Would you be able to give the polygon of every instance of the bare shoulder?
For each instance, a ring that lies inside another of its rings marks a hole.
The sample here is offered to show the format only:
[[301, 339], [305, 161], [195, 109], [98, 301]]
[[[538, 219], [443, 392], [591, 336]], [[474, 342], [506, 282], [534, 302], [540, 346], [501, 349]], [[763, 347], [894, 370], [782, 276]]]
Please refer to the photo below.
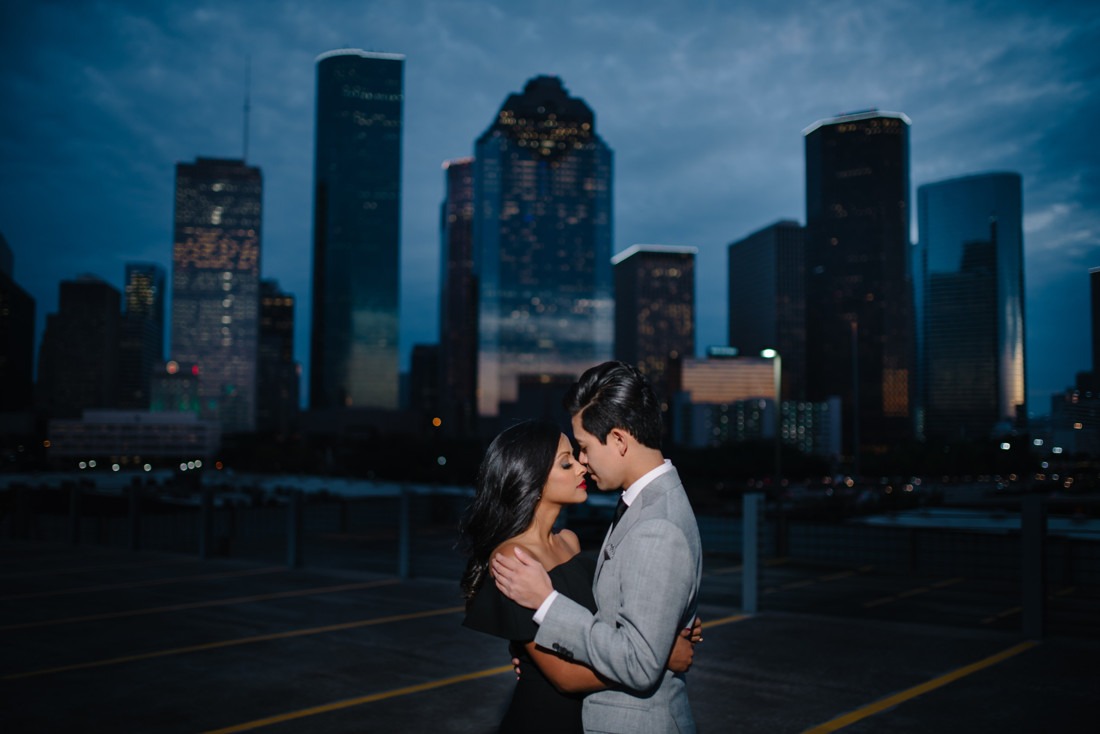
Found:
[[563, 529], [558, 532], [558, 537], [569, 550], [575, 554], [580, 552], [580, 542], [578, 537], [574, 531], [567, 529]]
[[493, 550], [493, 555], [499, 554], [510, 560], [515, 559], [515, 549], [521, 549], [529, 556], [539, 559], [538, 555], [534, 549], [514, 539], [509, 539], [498, 546]]

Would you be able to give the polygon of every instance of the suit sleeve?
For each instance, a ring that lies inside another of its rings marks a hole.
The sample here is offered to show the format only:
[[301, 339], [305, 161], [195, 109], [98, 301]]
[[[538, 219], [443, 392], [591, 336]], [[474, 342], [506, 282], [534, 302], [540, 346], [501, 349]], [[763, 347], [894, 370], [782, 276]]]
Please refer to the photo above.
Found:
[[614, 559], [605, 562], [603, 573], [609, 573], [606, 563], [622, 564], [617, 573], [620, 583], [620, 605], [614, 614], [595, 615], [563, 595], [551, 605], [535, 637], [537, 643], [569, 658], [588, 664], [605, 677], [635, 691], [648, 691], [660, 683], [675, 636], [694, 594], [697, 565], [687, 539], [679, 526], [665, 519], [648, 519], [635, 525], [617, 547]]

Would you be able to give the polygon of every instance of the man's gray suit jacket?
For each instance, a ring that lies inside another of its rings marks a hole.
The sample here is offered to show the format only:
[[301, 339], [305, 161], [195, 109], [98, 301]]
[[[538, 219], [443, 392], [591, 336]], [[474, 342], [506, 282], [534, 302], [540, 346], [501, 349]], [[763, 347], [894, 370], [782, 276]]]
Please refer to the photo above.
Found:
[[585, 663], [619, 686], [587, 695], [582, 706], [585, 732], [628, 732], [632, 734], [656, 734], [692, 732], [696, 731], [683, 676], [667, 670], [668, 657], [679, 629], [689, 626], [694, 617], [701, 576], [701, 545], [697, 522], [677, 472], [673, 469], [653, 479], [642, 491], [605, 540], [598, 556], [594, 582], [594, 593], [598, 611], [593, 615], [583, 606], [561, 595], [552, 603], [537, 631], [535, 642], [570, 659]]

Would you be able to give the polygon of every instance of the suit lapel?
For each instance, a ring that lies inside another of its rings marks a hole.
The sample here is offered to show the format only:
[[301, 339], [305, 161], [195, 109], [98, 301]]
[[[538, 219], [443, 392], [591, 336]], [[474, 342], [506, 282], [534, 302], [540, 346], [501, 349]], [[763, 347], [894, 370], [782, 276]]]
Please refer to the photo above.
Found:
[[600, 576], [604, 563], [614, 558], [617, 547], [632, 527], [641, 517], [644, 513], [644, 507], [658, 498], [672, 487], [676, 486], [680, 481], [677, 473], [674, 469], [657, 477], [645, 487], [625, 514], [614, 528], [610, 528], [601, 547], [597, 561], [593, 584], [593, 589]]

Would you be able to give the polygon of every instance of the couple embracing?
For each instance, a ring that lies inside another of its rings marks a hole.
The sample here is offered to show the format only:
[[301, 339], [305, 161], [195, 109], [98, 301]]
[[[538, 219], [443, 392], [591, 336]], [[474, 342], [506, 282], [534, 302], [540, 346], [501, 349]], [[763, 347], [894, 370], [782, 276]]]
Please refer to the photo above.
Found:
[[[576, 446], [553, 424], [529, 421], [507, 428], [493, 440], [481, 464], [475, 497], [460, 527], [469, 562], [460, 584], [467, 599], [465, 626], [510, 640], [521, 673], [500, 732], [628, 732], [635, 734], [696, 731], [683, 676], [691, 665], [701, 627], [695, 614], [701, 574], [701, 545], [696, 521], [678, 474], [660, 450], [662, 431], [660, 407], [650, 385], [633, 366], [611, 361], [587, 370], [565, 396]], [[562, 508], [587, 499], [586, 476], [603, 491], [622, 491], [616, 516], [593, 563], [582, 551], [573, 531], [553, 529]]]

